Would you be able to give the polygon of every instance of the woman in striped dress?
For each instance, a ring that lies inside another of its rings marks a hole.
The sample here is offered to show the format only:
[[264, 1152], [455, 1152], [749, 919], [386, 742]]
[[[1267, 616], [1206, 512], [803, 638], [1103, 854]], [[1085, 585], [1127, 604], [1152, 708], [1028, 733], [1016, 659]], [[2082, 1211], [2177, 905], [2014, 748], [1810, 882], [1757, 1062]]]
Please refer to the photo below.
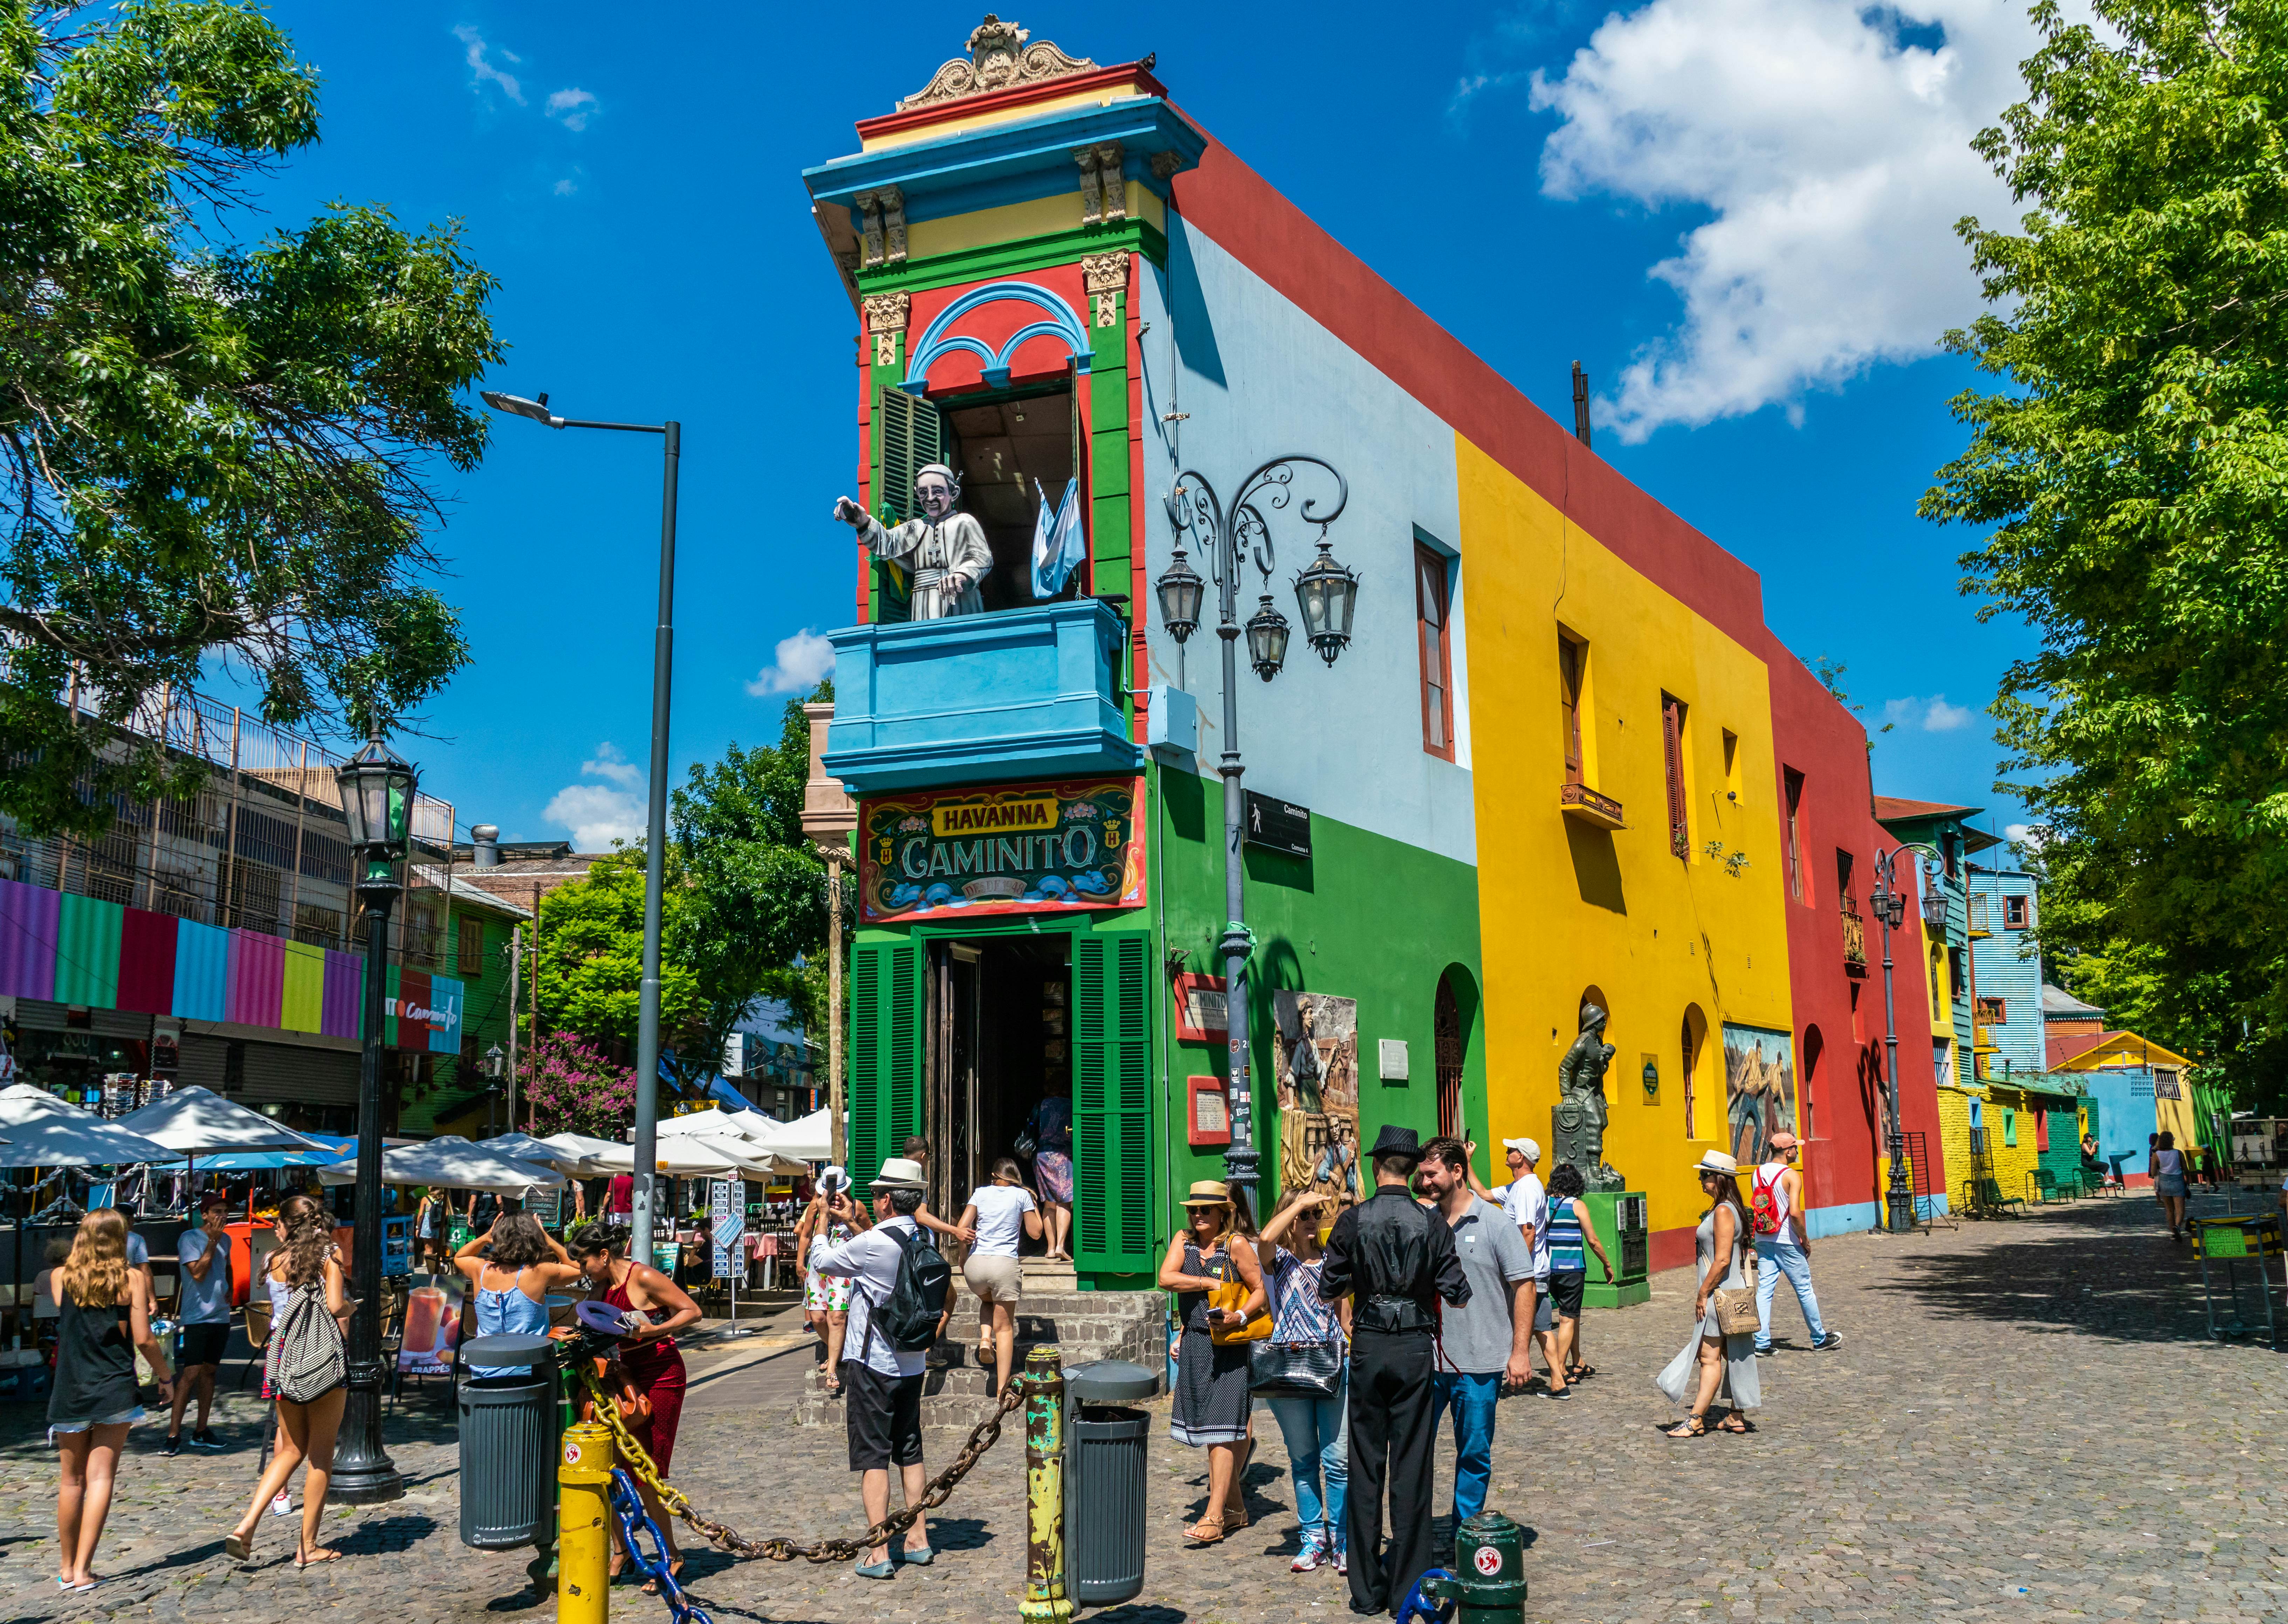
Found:
[[1557, 1323], [1554, 1337], [1565, 1378], [1569, 1383], [1596, 1373], [1583, 1357], [1580, 1342], [1580, 1321], [1585, 1287], [1586, 1253], [1593, 1250], [1610, 1280], [1614, 1275], [1613, 1266], [1596, 1233], [1582, 1196], [1585, 1192], [1585, 1176], [1571, 1163], [1561, 1163], [1550, 1175], [1547, 1238], [1550, 1258], [1549, 1293]]

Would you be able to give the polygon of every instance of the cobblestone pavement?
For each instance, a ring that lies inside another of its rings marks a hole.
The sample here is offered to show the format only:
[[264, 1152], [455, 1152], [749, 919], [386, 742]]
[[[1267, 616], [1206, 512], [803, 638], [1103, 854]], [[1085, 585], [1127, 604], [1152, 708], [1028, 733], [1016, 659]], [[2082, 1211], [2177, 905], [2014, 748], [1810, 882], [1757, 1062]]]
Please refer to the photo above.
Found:
[[[1814, 1251], [1822, 1306], [1846, 1347], [1812, 1354], [1784, 1285], [1775, 1329], [1796, 1343], [1763, 1367], [1767, 1404], [1755, 1436], [1671, 1443], [1654, 1430], [1671, 1412], [1648, 1379], [1684, 1340], [1689, 1282], [1682, 1271], [1658, 1277], [1649, 1304], [1590, 1316], [1589, 1355], [1602, 1370], [1569, 1405], [1522, 1397], [1501, 1406], [1491, 1504], [1530, 1528], [1529, 1617], [1553, 1620], [2005, 1619], [2281, 1620], [2288, 1608], [2288, 1354], [2205, 1340], [2196, 1266], [2160, 1230], [2150, 1199], [2095, 1200], [1906, 1240], [1844, 1237]], [[289, 1522], [267, 1519], [251, 1566], [226, 1559], [219, 1541], [251, 1479], [262, 1406], [234, 1397], [221, 1413], [226, 1454], [163, 1460], [156, 1426], [138, 1428], [98, 1565], [110, 1579], [91, 1596], [60, 1599], [52, 1588], [53, 1466], [28, 1405], [0, 1411], [0, 1617], [196, 1619], [238, 1624], [327, 1616], [338, 1624], [552, 1614], [553, 1603], [522, 1588], [524, 1553], [473, 1553], [458, 1544], [453, 1437], [435, 1387], [391, 1414], [388, 1444], [409, 1485], [402, 1501], [328, 1518], [351, 1561], [298, 1573]], [[692, 1555], [690, 1587], [719, 1622], [1012, 1619], [1022, 1590], [1021, 1448], [1013, 1432], [930, 1524], [940, 1561], [872, 1584], [839, 1567], [733, 1562], [708, 1551]], [[782, 1421], [808, 1355], [757, 1345], [694, 1359], [696, 1389], [677, 1453], [677, 1478], [703, 1507], [749, 1533], [815, 1537], [856, 1531], [860, 1520], [838, 1428], [793, 1429]], [[1259, 1412], [1259, 1453], [1248, 1478], [1253, 1525], [1215, 1549], [1182, 1550], [1178, 1530], [1202, 1509], [1204, 1457], [1166, 1443], [1164, 1401], [1156, 1420], [1146, 1595], [1094, 1616], [1116, 1624], [1252, 1624], [1344, 1616], [1347, 1596], [1332, 1573], [1291, 1575], [1292, 1501], [1275, 1425]], [[620, 1618], [665, 1619], [660, 1603], [624, 1588], [612, 1596]], [[933, 1434], [933, 1460], [948, 1458], [954, 1438]]]

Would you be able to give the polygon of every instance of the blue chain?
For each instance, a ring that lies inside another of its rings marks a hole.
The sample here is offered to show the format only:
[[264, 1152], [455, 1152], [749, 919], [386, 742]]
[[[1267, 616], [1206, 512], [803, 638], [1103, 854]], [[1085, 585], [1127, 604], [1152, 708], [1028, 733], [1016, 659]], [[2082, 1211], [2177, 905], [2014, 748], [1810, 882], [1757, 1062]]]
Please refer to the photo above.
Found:
[[[657, 1584], [676, 1624], [712, 1624], [709, 1615], [688, 1599], [672, 1574], [666, 1545], [659, 1529], [642, 1503], [632, 1477], [624, 1469], [614, 1468], [610, 1500], [632, 1563], [647, 1579]], [[649, 1534], [654, 1554], [647, 1558], [638, 1538], [639, 1531]]]

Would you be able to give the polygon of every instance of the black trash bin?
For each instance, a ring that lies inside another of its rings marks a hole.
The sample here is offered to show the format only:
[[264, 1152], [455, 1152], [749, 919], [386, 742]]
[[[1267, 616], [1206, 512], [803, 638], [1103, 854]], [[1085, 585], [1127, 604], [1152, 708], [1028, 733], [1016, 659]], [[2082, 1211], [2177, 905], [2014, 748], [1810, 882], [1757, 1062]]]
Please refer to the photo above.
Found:
[[1076, 1605], [1107, 1605], [1133, 1599], [1143, 1588], [1147, 1509], [1148, 1412], [1132, 1406], [1156, 1395], [1161, 1383], [1158, 1373], [1127, 1361], [1102, 1360], [1066, 1369], [1065, 1541], [1066, 1595]]
[[[460, 1537], [465, 1545], [484, 1550], [553, 1542], [556, 1498], [557, 1377], [553, 1345], [545, 1336], [499, 1333], [473, 1339], [461, 1348], [462, 1374], [457, 1392], [459, 1427]], [[530, 1367], [527, 1373], [492, 1374], [512, 1365]]]

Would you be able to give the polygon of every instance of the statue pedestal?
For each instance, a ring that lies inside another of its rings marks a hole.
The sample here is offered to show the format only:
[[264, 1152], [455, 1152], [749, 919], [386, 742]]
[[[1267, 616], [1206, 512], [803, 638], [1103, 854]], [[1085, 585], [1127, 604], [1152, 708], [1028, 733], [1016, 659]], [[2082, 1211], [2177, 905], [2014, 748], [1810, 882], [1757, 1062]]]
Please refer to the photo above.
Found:
[[1590, 1192], [1578, 1198], [1584, 1202], [1598, 1238], [1617, 1266], [1617, 1275], [1609, 1275], [1593, 1252], [1587, 1255], [1587, 1276], [1584, 1296], [1585, 1305], [1611, 1309], [1649, 1300], [1648, 1198], [1641, 1192]]

